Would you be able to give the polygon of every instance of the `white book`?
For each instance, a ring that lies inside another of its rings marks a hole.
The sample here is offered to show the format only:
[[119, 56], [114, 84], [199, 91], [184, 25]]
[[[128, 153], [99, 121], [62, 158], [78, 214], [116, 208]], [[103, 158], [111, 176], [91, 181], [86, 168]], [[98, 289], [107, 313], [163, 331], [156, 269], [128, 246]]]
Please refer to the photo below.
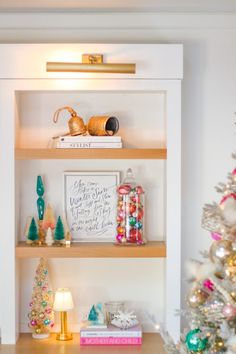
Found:
[[98, 142], [103, 143], [108, 142], [117, 143], [121, 143], [121, 141], [122, 141], [120, 136], [94, 136], [86, 135], [84, 136], [61, 136], [58, 138], [58, 142], [78, 143], [83, 142]]
[[71, 149], [88, 149], [110, 148], [112, 149], [117, 148], [122, 148], [122, 143], [116, 143], [106, 142], [102, 143], [96, 142], [91, 143], [89, 142], [72, 143], [66, 142], [58, 142], [56, 146], [56, 148]]
[[125, 338], [141, 338], [142, 336], [142, 330], [140, 325], [138, 325], [134, 327], [126, 330], [122, 330], [118, 328], [111, 326], [109, 326], [106, 330], [98, 329], [91, 329], [84, 327], [81, 328], [80, 333], [80, 337], [83, 338], [87, 337], [88, 338], [99, 338], [103, 337], [104, 338], [108, 337]]

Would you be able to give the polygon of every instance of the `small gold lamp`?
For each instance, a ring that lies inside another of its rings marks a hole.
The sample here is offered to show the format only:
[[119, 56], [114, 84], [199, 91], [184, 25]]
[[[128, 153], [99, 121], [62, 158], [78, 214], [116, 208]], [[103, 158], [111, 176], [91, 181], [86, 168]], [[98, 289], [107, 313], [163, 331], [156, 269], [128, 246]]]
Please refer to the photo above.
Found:
[[61, 329], [60, 333], [57, 334], [56, 339], [58, 340], [65, 341], [70, 340], [73, 338], [72, 333], [69, 333], [67, 327], [67, 311], [72, 310], [74, 306], [72, 296], [70, 290], [67, 288], [60, 288], [56, 291], [54, 303], [53, 307], [54, 311], [60, 311], [61, 313]]

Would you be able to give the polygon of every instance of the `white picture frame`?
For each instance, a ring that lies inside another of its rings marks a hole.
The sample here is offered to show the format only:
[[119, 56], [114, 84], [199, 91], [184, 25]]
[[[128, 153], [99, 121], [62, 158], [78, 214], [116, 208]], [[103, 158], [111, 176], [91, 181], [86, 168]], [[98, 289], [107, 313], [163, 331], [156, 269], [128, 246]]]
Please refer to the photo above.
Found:
[[116, 234], [116, 217], [117, 199], [116, 190], [117, 186], [120, 182], [120, 172], [118, 171], [65, 171], [63, 174], [63, 187], [64, 191], [63, 196], [63, 200], [64, 210], [69, 228], [71, 233], [73, 242], [114, 242]]

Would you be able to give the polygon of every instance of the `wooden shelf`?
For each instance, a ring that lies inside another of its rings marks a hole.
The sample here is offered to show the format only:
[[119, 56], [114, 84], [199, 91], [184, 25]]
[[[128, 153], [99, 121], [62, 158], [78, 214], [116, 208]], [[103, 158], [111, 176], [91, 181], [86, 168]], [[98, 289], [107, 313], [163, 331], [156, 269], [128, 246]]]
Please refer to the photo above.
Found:
[[30, 334], [21, 334], [19, 339], [16, 345], [0, 345], [0, 350], [2, 354], [20, 354], [25, 353], [34, 354], [32, 353], [49, 354], [61, 353], [66, 354], [78, 354], [82, 353], [91, 354], [120, 354], [122, 350], [122, 354], [152, 354], [156, 353], [161, 354], [165, 354], [163, 347], [163, 341], [160, 335], [155, 333], [143, 333], [143, 344], [140, 346], [93, 346], [95, 347], [88, 346], [80, 347], [79, 340], [79, 334], [74, 334], [74, 339], [70, 341], [64, 342], [57, 341], [55, 338], [55, 334], [52, 334], [49, 339], [41, 340], [33, 340]]
[[157, 241], [149, 241], [146, 245], [142, 246], [121, 246], [110, 243], [72, 243], [70, 248], [54, 246], [49, 247], [47, 246], [33, 246], [29, 245], [24, 242], [20, 242], [16, 247], [16, 258], [36, 258], [40, 257], [51, 258], [162, 258], [166, 257], [166, 246], [165, 242]]
[[167, 149], [163, 148], [159, 149], [124, 149], [126, 148], [119, 149], [42, 149], [20, 148], [15, 149], [15, 159], [18, 160], [46, 159], [163, 159], [163, 160], [167, 158]]

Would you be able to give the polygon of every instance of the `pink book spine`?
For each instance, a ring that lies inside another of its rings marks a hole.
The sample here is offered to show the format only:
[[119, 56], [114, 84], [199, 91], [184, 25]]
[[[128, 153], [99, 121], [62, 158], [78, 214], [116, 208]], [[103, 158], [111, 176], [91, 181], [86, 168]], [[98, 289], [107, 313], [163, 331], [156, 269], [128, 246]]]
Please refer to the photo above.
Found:
[[142, 338], [140, 337], [133, 338], [131, 337], [124, 337], [126, 338], [118, 337], [98, 337], [94, 338], [85, 337], [81, 338], [80, 339], [80, 345], [92, 345], [102, 345], [106, 346], [113, 345], [141, 345], [142, 343]]

